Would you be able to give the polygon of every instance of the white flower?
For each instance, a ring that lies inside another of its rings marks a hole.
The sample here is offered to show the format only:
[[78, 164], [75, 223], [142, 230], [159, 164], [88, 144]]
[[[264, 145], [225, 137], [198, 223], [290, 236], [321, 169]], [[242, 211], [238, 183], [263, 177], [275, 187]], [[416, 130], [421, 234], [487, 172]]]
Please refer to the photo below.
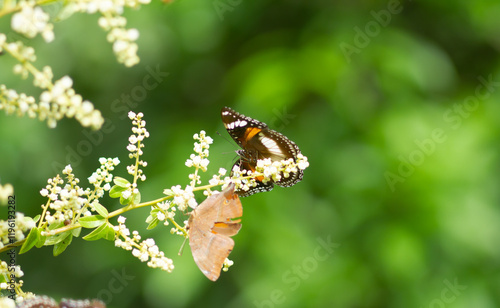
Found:
[[67, 165], [63, 170], [62, 173], [64, 174], [68, 174], [72, 173], [72, 169], [71, 165]]
[[132, 255], [135, 257], [139, 257], [141, 253], [140, 250], [139, 250], [135, 248], [132, 250]]
[[137, 29], [133, 28], [134, 29], [130, 29], [127, 31], [127, 35], [130, 41], [134, 41], [138, 39], [139, 35], [139, 31]]
[[12, 16], [11, 25], [12, 29], [16, 31], [25, 35], [30, 38], [34, 38], [38, 33], [42, 33], [43, 38], [47, 42], [53, 41], [54, 35], [52, 30], [54, 25], [48, 23], [50, 17], [41, 8], [37, 6], [33, 7], [28, 1], [21, 3], [22, 9], [20, 12], [16, 13]]
[[165, 219], [166, 218], [164, 213], [162, 212], [158, 212], [157, 215], [157, 219], [161, 221], [164, 221]]
[[133, 193], [129, 190], [126, 190], [121, 193], [123, 194], [121, 194], [124, 199], [128, 199], [131, 195]]
[[154, 239], [150, 238], [147, 239], [143, 242], [149, 247], [151, 247], [155, 245], [155, 243]]

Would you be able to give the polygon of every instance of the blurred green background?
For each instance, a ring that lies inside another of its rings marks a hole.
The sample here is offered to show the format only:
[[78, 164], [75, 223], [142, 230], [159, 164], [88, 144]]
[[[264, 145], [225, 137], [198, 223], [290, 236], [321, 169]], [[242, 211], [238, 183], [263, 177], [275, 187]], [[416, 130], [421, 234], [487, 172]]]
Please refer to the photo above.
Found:
[[[243, 224], [230, 257], [236, 264], [215, 283], [206, 279], [195, 265], [187, 245], [182, 256], [176, 255], [183, 240], [164, 227], [145, 232], [147, 208], [127, 213], [129, 228], [139, 230], [144, 238], [152, 237], [177, 267], [172, 275], [149, 267], [107, 241], [87, 242], [77, 238], [61, 256], [52, 257], [52, 248], [35, 249], [17, 258], [24, 271], [24, 290], [56, 297], [110, 299], [108, 307], [500, 307], [500, 233], [499, 188], [500, 80], [498, 51], [500, 47], [500, 2], [491, 0], [469, 1], [292, 1], [184, 0], [166, 4], [156, 1], [136, 11], [127, 9], [128, 27], [139, 28], [139, 65], [128, 69], [117, 63], [95, 15], [78, 14], [55, 25], [55, 42], [46, 45], [40, 38], [25, 41], [36, 48], [39, 68], [50, 64], [57, 79], [67, 74], [74, 78], [74, 88], [101, 110], [109, 122], [106, 132], [90, 133], [73, 120], [62, 120], [54, 130], [39, 121], [0, 115], [0, 180], [14, 185], [19, 211], [35, 217], [44, 201], [38, 191], [69, 162], [85, 187], [87, 178], [98, 166], [98, 157], [119, 157], [122, 162], [115, 175], [126, 176], [125, 166], [130, 163], [125, 149], [131, 126], [126, 111], [144, 112], [151, 137], [144, 143], [147, 181], [140, 186], [143, 201], [159, 198], [166, 187], [187, 184], [190, 170], [183, 165], [193, 148], [192, 135], [203, 129], [214, 138], [209, 172], [201, 177], [205, 182], [219, 167], [230, 168], [235, 159], [235, 143], [230, 142], [220, 119], [220, 109], [225, 105], [268, 124], [296, 142], [311, 163], [300, 183], [291, 188], [279, 188], [243, 199]], [[0, 56], [0, 83], [36, 96], [40, 92], [12, 74], [13, 58]], [[153, 90], [144, 90], [143, 79], [157, 69], [166, 74]], [[0, 19], [0, 30], [18, 38], [9, 28], [9, 16]], [[104, 203], [111, 211], [120, 207], [117, 201], [106, 198]], [[61, 8], [57, 4], [44, 8], [53, 15]]]

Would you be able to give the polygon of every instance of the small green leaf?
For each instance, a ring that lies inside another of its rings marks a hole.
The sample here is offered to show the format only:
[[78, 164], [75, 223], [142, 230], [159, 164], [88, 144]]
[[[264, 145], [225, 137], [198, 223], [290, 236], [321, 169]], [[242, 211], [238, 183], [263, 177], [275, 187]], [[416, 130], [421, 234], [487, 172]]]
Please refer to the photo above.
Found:
[[40, 230], [40, 232], [37, 243], [35, 244], [37, 248], [40, 248], [44, 246], [45, 244], [45, 240], [46, 242], [47, 237], [46, 235], [42, 235]]
[[109, 241], [113, 241], [115, 238], [115, 231], [112, 224], [107, 223], [106, 226], [106, 233], [104, 237], [105, 239]]
[[54, 245], [61, 242], [62, 241], [72, 232], [70, 231], [65, 231], [65, 232], [58, 234], [50, 236], [48, 236], [44, 244], [45, 246], [49, 246]]
[[38, 215], [36, 215], [33, 219], [36, 224], [39, 220], [41, 216], [39, 213]]
[[82, 228], [80, 228], [82, 227], [71, 230], [72, 235], [75, 237], [79, 237], [79, 236], [81, 232]]
[[67, 246], [72, 242], [73, 235], [69, 232], [62, 233], [67, 235], [58, 243], [54, 245], [53, 254], [55, 256], [57, 256], [66, 250]]
[[89, 216], [83, 217], [79, 219], [79, 223], [85, 228], [95, 228], [103, 224], [106, 220], [103, 216], [97, 215], [91, 215], [93, 216]]
[[150, 230], [156, 227], [159, 223], [159, 222], [158, 218], [154, 218], [149, 224], [147, 228], [147, 230]]
[[112, 198], [117, 198], [121, 197], [123, 190], [124, 192], [127, 188], [116, 185], [112, 187], [109, 192], [109, 196]]
[[78, 11], [77, 6], [75, 3], [67, 3], [67, 4], [63, 6], [63, 7], [55, 17], [54, 20], [54, 22], [59, 22], [64, 20], [70, 17], [76, 12]]
[[164, 189], [163, 194], [164, 194], [168, 196], [174, 195], [174, 192], [170, 189]]
[[105, 230], [106, 224], [102, 224], [102, 225], [95, 229], [90, 233], [83, 237], [84, 240], [90, 241], [94, 241], [99, 239], [103, 237], [103, 230]]
[[133, 195], [132, 202], [132, 204], [139, 204], [141, 201], [141, 195], [139, 191], [138, 193]]
[[148, 223], [149, 223], [154, 219], [156, 218], [158, 213], [161, 210], [158, 208], [154, 208], [150, 211], [150, 214], [147, 218], [145, 222]]
[[120, 204], [125, 205], [129, 205], [131, 202], [133, 197], [132, 195], [127, 198], [126, 199], [122, 197], [120, 197]]
[[121, 187], [126, 188], [130, 186], [130, 182], [127, 180], [121, 177], [115, 177], [114, 176], [113, 181], [116, 185]]
[[40, 232], [38, 228], [35, 227], [31, 229], [26, 239], [21, 248], [19, 253], [22, 254], [28, 251], [37, 243], [39, 238]]
[[53, 223], [50, 225], [49, 225], [48, 229], [50, 230], [54, 230], [64, 226], [64, 222], [56, 222], [58, 223]]
[[115, 236], [115, 232], [112, 225], [108, 223], [105, 223], [100, 226], [84, 237], [82, 238], [85, 240], [90, 241], [94, 241], [99, 239], [102, 238], [109, 240], [114, 240]]
[[107, 217], [109, 213], [105, 207], [98, 203], [94, 203], [93, 205], [96, 210], [98, 213], [99, 214], [104, 217]]

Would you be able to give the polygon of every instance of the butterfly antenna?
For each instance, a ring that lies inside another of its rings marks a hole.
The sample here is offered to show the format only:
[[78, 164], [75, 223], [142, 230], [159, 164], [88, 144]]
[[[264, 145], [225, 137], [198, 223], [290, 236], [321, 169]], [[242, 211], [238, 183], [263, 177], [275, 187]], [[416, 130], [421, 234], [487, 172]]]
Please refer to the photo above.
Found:
[[238, 148], [235, 144], [235, 143], [231, 141], [231, 140], [226, 137], [222, 135], [217, 130], [216, 132], [217, 134], [229, 143], [234, 147]]

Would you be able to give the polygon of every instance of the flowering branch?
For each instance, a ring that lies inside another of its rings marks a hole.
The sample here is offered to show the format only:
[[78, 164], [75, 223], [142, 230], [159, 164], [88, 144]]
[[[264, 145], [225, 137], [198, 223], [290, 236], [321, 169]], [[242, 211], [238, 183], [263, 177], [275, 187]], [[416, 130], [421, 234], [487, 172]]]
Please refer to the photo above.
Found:
[[[25, 46], [21, 41], [13, 42], [8, 42], [5, 33], [0, 33], [0, 54], [4, 52], [16, 59], [19, 63], [14, 66], [14, 72], [25, 79], [31, 74], [34, 78], [33, 84], [43, 90], [37, 103], [34, 97], [16, 91], [0, 84], [0, 110], [4, 109], [7, 115], [14, 114], [46, 121], [49, 127], [54, 128], [59, 120], [65, 117], [70, 118], [75, 117], [83, 126], [98, 129], [102, 126], [104, 120], [99, 110], [94, 110], [94, 105], [77, 94], [73, 88], [73, 80], [67, 75], [54, 82], [52, 70], [49, 66], [45, 66], [41, 71], [33, 64], [36, 60], [35, 51], [32, 47]], [[127, 21], [122, 15], [125, 7], [137, 9], [143, 4], [149, 4], [151, 0], [130, 0], [126, 1], [118, 0], [71, 0], [63, 3], [63, 8], [58, 19], [68, 18], [75, 13], [79, 12], [93, 14], [98, 12], [102, 15], [98, 22], [99, 26], [107, 32], [107, 40], [113, 45], [113, 49], [118, 61], [128, 67], [138, 64], [140, 60], [137, 54], [138, 46], [135, 42], [139, 36], [139, 31], [133, 28], [129, 29], [125, 28]], [[11, 29], [29, 38], [35, 38], [39, 33], [47, 43], [52, 42], [55, 37], [49, 15], [43, 11], [41, 5], [57, 1], [51, 0], [23, 0], [14, 2], [0, 2], [0, 18], [12, 13], [11, 24]]]
[[[291, 174], [308, 167], [307, 157], [299, 154], [296, 161], [292, 159], [278, 162], [269, 159], [257, 161], [255, 172], [240, 172], [238, 166], [233, 167], [232, 176], [225, 176], [226, 170], [222, 168], [209, 181], [208, 185], [202, 185], [200, 172], [207, 172], [210, 145], [214, 141], [203, 131], [194, 135], [194, 152], [185, 163], [187, 167], [194, 168], [194, 172], [188, 175], [189, 182], [183, 190], [179, 184], [163, 191], [166, 196], [150, 201], [142, 202], [138, 182], [147, 180], [142, 168], [148, 165], [142, 158], [145, 138], [150, 137], [142, 113], [129, 112], [133, 126], [127, 149], [134, 164], [127, 167], [128, 173], [132, 176], [132, 180], [113, 176], [114, 169], [121, 162], [116, 158], [99, 158], [100, 166], [88, 179], [93, 188], [83, 188], [69, 165], [62, 171], [64, 178], [57, 176], [48, 180], [47, 185], [39, 193], [48, 200], [42, 207], [42, 213], [33, 219], [26, 217], [21, 213], [17, 213], [16, 242], [7, 245], [8, 239], [2, 225], [7, 222], [0, 221], [0, 253], [13, 247], [21, 245], [20, 253], [25, 253], [34, 247], [53, 246], [53, 255], [62, 254], [74, 237], [79, 237], [82, 229], [92, 229], [83, 239], [89, 241], [104, 239], [114, 242], [115, 246], [131, 251], [132, 255], [153, 268], [159, 268], [167, 272], [172, 272], [174, 268], [173, 261], [162, 252], [151, 237], [143, 240], [138, 231], [130, 231], [126, 224], [126, 218], [122, 215], [132, 210], [147, 206], [151, 207], [150, 215], [146, 218], [147, 229], [155, 228], [161, 223], [166, 226], [172, 224], [171, 233], [187, 238], [187, 222], [184, 218], [182, 223], [177, 222], [176, 215], [179, 211], [184, 213], [190, 208], [196, 208], [198, 204], [193, 193], [201, 191], [208, 196], [214, 193], [211, 189], [217, 186], [225, 187], [233, 182], [237, 189], [245, 190], [256, 184], [256, 178], [266, 181], [278, 181], [283, 177], [287, 178]], [[112, 198], [117, 198], [123, 206], [110, 213], [100, 201], [107, 191]], [[16, 294], [20, 297], [26, 298], [33, 295], [21, 291], [22, 279], [16, 286]], [[226, 270], [234, 263], [227, 258], [222, 269]], [[2, 285], [2, 275], [5, 274], [0, 264], [0, 287], [5, 289], [6, 285]], [[116, 225], [109, 220], [118, 216]], [[26, 238], [23, 233], [31, 229]], [[18, 278], [23, 275], [19, 267]]]

